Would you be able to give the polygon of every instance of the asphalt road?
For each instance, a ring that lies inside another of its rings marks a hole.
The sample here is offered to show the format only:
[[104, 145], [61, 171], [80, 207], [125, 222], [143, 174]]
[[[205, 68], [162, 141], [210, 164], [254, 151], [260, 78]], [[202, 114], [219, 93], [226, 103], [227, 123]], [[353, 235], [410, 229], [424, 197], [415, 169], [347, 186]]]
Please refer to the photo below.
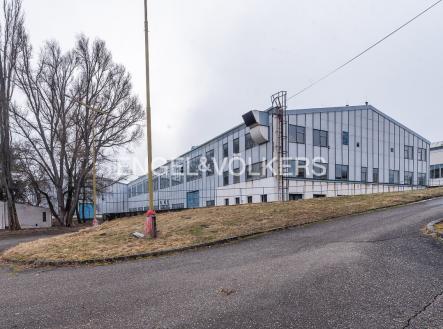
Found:
[[430, 221], [443, 217], [443, 199], [438, 199], [404, 207], [321, 223], [224, 246], [178, 254], [168, 257], [117, 264], [110, 266], [37, 270], [14, 273], [5, 268], [0, 269], [0, 328], [228, 328], [443, 328], [443, 245], [420, 233], [420, 228]]
[[[7, 249], [17, 245], [21, 243], [27, 242], [43, 238], [49, 237], [66, 233], [70, 233], [68, 229], [60, 230], [49, 229], [47, 230], [42, 229], [38, 230], [31, 230], [19, 232], [17, 234], [6, 232], [0, 232], [0, 253]], [[73, 229], [70, 231], [74, 231]]]

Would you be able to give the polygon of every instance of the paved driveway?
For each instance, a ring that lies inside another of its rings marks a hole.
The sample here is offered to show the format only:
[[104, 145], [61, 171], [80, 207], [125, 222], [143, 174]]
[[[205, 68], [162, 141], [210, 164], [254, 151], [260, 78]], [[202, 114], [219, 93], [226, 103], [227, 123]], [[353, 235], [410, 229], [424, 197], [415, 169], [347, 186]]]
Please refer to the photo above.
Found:
[[183, 253], [168, 257], [117, 264], [111, 266], [34, 270], [21, 273], [11, 273], [6, 269], [0, 269], [0, 328], [255, 328], [443, 328], [443, 245], [421, 234], [419, 230], [428, 222], [443, 216], [443, 200], [438, 199], [404, 207], [321, 223], [224, 246]]

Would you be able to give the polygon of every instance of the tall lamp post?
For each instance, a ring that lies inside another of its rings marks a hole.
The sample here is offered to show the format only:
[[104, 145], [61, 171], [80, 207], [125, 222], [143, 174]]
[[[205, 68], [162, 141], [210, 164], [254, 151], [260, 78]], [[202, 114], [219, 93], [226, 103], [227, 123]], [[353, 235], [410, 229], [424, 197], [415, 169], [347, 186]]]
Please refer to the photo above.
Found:
[[152, 133], [151, 110], [150, 80], [149, 52], [149, 34], [148, 11], [148, 0], [144, 0], [144, 16], [145, 38], [145, 53], [146, 75], [146, 103], [147, 135], [147, 142], [148, 164], [148, 180], [149, 202], [149, 209], [154, 211], [154, 202], [153, 179], [153, 171], [152, 164], [153, 160], [152, 155]]

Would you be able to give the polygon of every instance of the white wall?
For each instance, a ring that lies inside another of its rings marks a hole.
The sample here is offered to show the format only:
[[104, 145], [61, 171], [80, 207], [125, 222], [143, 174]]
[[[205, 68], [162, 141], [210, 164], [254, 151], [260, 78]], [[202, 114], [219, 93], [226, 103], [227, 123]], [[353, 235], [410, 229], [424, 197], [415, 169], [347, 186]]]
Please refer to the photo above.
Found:
[[443, 164], [443, 148], [439, 149], [431, 149], [430, 156], [430, 164], [432, 165]]
[[6, 226], [7, 220], [6, 208], [4, 203], [2, 202], [0, 202], [0, 230], [4, 230]]
[[[17, 204], [16, 207], [19, 220], [22, 229], [37, 228], [47, 228], [52, 226], [51, 214], [49, 209], [37, 207], [21, 204]], [[7, 208], [5, 202], [0, 202], [0, 229], [5, 229], [8, 221]], [[46, 222], [43, 221], [44, 213], [46, 213]]]

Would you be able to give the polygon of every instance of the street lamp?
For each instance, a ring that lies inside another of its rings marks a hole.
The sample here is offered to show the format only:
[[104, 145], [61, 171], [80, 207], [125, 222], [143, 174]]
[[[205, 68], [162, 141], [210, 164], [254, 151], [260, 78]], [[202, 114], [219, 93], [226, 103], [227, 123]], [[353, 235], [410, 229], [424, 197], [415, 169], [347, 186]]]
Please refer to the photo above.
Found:
[[150, 77], [149, 54], [149, 35], [148, 12], [148, 0], [144, 0], [144, 16], [145, 38], [145, 53], [146, 75], [146, 103], [147, 135], [147, 142], [148, 164], [148, 180], [149, 202], [149, 209], [154, 211], [154, 203], [153, 180], [153, 171], [152, 164], [153, 160], [152, 155], [152, 135], [151, 112], [151, 106], [150, 83]]

